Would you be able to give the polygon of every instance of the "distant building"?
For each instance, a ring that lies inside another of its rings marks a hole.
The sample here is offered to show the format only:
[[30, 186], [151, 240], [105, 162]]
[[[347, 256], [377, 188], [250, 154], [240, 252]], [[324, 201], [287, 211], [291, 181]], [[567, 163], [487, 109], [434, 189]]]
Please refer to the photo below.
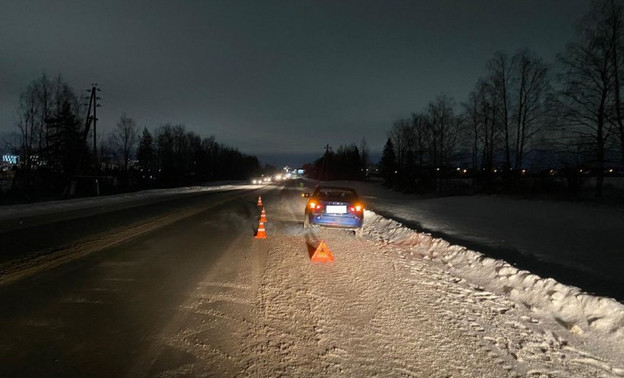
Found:
[[2, 162], [3, 164], [7, 164], [13, 166], [18, 164], [19, 157], [16, 155], [9, 154], [6, 154], [2, 155]]
[[0, 163], [0, 179], [10, 178], [13, 177], [14, 172], [14, 168], [18, 163], [19, 159], [17, 155], [3, 154]]

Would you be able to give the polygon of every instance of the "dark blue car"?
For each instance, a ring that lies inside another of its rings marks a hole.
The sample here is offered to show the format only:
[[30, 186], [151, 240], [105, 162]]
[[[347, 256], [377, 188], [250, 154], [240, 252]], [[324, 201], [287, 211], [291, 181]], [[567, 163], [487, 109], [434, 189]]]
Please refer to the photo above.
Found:
[[359, 197], [354, 189], [345, 187], [323, 186], [317, 186], [311, 195], [307, 193], [303, 196], [308, 197], [305, 209], [304, 228], [308, 228], [311, 226], [333, 227], [351, 229], [355, 230], [358, 235], [361, 231], [364, 215], [364, 207]]

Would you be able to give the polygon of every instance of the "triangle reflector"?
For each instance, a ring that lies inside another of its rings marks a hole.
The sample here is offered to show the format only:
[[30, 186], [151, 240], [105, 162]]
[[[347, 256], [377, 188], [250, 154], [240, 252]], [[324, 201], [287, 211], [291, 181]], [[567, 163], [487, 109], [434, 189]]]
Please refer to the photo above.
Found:
[[311, 257], [311, 261], [316, 262], [333, 262], [334, 258], [331, 252], [324, 242], [322, 240], [321, 242]]

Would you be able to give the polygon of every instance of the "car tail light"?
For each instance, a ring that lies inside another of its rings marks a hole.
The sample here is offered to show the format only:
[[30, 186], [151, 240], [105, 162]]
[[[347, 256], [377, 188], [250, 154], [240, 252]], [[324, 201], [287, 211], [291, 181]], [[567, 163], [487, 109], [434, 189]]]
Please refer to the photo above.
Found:
[[321, 209], [321, 205], [315, 202], [310, 202], [309, 201], [308, 206], [311, 210], [319, 210]]
[[362, 205], [360, 204], [356, 204], [352, 206], [349, 209], [351, 212], [358, 213], [362, 212], [364, 209]]

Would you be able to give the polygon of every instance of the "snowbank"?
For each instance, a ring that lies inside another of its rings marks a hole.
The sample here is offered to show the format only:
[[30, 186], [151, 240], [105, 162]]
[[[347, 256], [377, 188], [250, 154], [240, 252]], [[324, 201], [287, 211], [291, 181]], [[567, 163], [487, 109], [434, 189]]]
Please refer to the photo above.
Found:
[[528, 271], [518, 269], [503, 261], [490, 258], [482, 254], [457, 245], [453, 245], [441, 239], [433, 237], [429, 234], [416, 232], [395, 221], [380, 216], [367, 210], [365, 216], [364, 234], [381, 242], [404, 247], [410, 251], [410, 255], [438, 261], [448, 266], [453, 273], [490, 291], [507, 295], [511, 300], [528, 308], [537, 316], [555, 321], [571, 332], [579, 334], [592, 333], [624, 337], [624, 306], [614, 299], [590, 295], [575, 287], [564, 285], [550, 278], [545, 279]]

